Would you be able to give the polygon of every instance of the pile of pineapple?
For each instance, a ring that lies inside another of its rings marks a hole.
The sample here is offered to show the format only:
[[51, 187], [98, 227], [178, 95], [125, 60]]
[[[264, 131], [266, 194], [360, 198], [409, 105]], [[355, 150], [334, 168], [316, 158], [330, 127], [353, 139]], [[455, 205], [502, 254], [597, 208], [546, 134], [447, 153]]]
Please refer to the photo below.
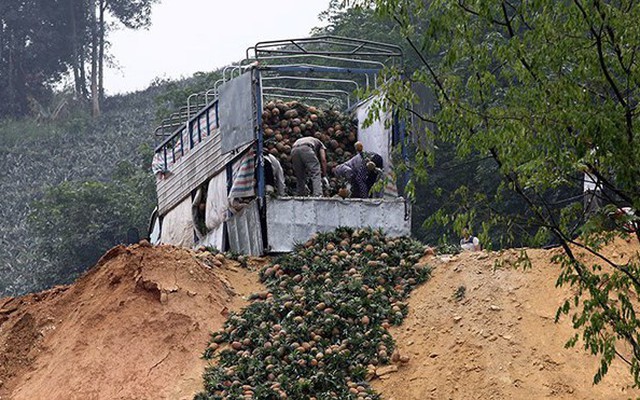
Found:
[[340, 228], [332, 232], [319, 234], [309, 242], [297, 246], [294, 252], [281, 257], [261, 271], [261, 277], [269, 291], [254, 294], [252, 304], [239, 314], [231, 315], [222, 331], [214, 333], [204, 357], [219, 359], [216, 366], [208, 368], [205, 374], [205, 390], [196, 399], [379, 399], [366, 380], [377, 367], [392, 362], [407, 362], [397, 351], [387, 329], [392, 325], [399, 325], [407, 313], [406, 299], [413, 287], [428, 280], [430, 269], [419, 261], [424, 251], [423, 245], [409, 238], [388, 238], [380, 230]]
[[321, 140], [327, 149], [327, 167], [329, 176], [330, 186], [324, 196], [334, 196], [345, 183], [331, 175], [332, 168], [348, 160], [355, 155], [354, 145], [357, 140], [357, 122], [341, 112], [331, 109], [320, 109], [316, 107], [306, 105], [297, 101], [285, 102], [279, 100], [267, 103], [262, 114], [262, 127], [264, 134], [264, 147], [281, 162], [285, 176], [285, 183], [287, 194], [292, 196], [295, 192], [296, 181], [291, 162], [291, 149], [294, 141], [304, 136], [311, 135]]

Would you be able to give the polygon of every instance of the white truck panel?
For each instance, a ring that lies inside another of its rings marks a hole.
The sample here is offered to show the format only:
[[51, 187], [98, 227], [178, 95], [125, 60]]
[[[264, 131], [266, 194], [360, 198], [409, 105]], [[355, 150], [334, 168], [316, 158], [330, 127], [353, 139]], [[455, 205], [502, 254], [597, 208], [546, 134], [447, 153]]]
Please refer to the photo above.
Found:
[[286, 252], [291, 251], [296, 243], [303, 243], [309, 239], [317, 232], [329, 231], [341, 226], [360, 228], [366, 227], [381, 228], [390, 236], [399, 236], [410, 235], [411, 222], [410, 217], [410, 204], [405, 202], [404, 198], [388, 199], [348, 199], [301, 197], [274, 198], [267, 201], [267, 237], [270, 252]]

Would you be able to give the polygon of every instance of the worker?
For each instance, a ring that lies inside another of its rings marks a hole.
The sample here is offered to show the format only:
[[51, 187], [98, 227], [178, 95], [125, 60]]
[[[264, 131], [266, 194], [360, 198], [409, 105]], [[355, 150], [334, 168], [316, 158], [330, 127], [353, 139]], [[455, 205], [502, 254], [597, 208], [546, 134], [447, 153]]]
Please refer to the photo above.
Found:
[[264, 159], [264, 167], [265, 189], [268, 194], [274, 193], [278, 196], [281, 197], [285, 195], [285, 180], [283, 170], [281, 165], [277, 158], [268, 152], [265, 152]]
[[621, 207], [616, 210], [612, 215], [614, 219], [623, 230], [628, 233], [634, 233], [638, 230], [639, 222], [638, 223], [639, 218], [635, 214], [634, 208], [628, 207]]
[[372, 188], [381, 175], [382, 157], [376, 153], [368, 152], [364, 152], [363, 146], [361, 142], [356, 142], [354, 146], [357, 154], [346, 162], [335, 167], [332, 172], [337, 177], [342, 178], [346, 178], [350, 185], [352, 198], [366, 198], [370, 197], [370, 193]]
[[373, 190], [374, 186], [382, 177], [384, 175], [383, 170], [383, 161], [382, 157], [378, 154], [374, 153], [367, 153], [369, 157], [365, 156], [365, 159], [369, 159], [366, 164], [368, 173], [367, 174], [366, 184], [369, 197], [382, 197], [384, 190], [382, 189], [375, 191]]
[[460, 245], [462, 250], [473, 251], [480, 251], [481, 249], [480, 243], [477, 237], [471, 235], [468, 228], [464, 228], [462, 231], [462, 238], [460, 241]]
[[291, 152], [291, 159], [296, 180], [296, 195], [303, 196], [307, 194], [306, 184], [309, 179], [312, 181], [312, 195], [315, 197], [321, 197], [323, 193], [323, 183], [328, 186], [328, 182], [326, 178], [326, 148], [320, 140], [312, 136], [308, 136], [299, 139], [294, 142]]

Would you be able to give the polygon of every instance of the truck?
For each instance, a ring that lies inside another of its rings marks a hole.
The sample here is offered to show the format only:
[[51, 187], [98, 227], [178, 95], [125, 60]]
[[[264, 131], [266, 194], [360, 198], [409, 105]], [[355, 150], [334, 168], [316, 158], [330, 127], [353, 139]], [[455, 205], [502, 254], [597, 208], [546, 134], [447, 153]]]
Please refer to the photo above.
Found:
[[[158, 204], [151, 221], [151, 241], [188, 247], [205, 246], [248, 255], [287, 252], [312, 237], [316, 232], [331, 230], [340, 226], [381, 228], [391, 236], [409, 235], [411, 227], [411, 204], [402, 193], [408, 180], [406, 175], [394, 176], [393, 163], [407, 157], [405, 127], [393, 111], [382, 111], [377, 119], [370, 119], [370, 110], [378, 104], [375, 96], [364, 97], [379, 85], [383, 68], [391, 63], [398, 65], [402, 62], [402, 49], [397, 45], [335, 36], [312, 37], [258, 42], [247, 50], [243, 61], [224, 68], [221, 79], [208, 91], [190, 95], [186, 105], [161, 123], [154, 133], [158, 139], [153, 162], [156, 175]], [[263, 121], [266, 107], [287, 100], [341, 113], [357, 121], [357, 138], [367, 150], [382, 155], [386, 186], [382, 197], [358, 199], [336, 196], [326, 197], [274, 196], [267, 193], [265, 181], [265, 153], [271, 145], [267, 121]]]

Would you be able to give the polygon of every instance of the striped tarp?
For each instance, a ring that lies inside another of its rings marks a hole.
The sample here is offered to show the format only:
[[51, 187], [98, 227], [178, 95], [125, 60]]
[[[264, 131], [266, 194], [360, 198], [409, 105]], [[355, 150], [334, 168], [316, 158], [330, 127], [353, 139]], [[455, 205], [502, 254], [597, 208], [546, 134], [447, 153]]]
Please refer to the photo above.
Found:
[[207, 128], [207, 119], [206, 114], [202, 114], [198, 119], [198, 127], [200, 135], [200, 140], [204, 140], [208, 135]]
[[218, 124], [217, 118], [216, 107], [211, 107], [208, 112], [209, 118], [209, 122], [208, 131], [210, 135], [214, 133], [214, 132], [217, 128]]
[[233, 202], [233, 199], [255, 196], [255, 153], [252, 147], [237, 161], [233, 165], [233, 177], [231, 190], [228, 197], [230, 202]]

